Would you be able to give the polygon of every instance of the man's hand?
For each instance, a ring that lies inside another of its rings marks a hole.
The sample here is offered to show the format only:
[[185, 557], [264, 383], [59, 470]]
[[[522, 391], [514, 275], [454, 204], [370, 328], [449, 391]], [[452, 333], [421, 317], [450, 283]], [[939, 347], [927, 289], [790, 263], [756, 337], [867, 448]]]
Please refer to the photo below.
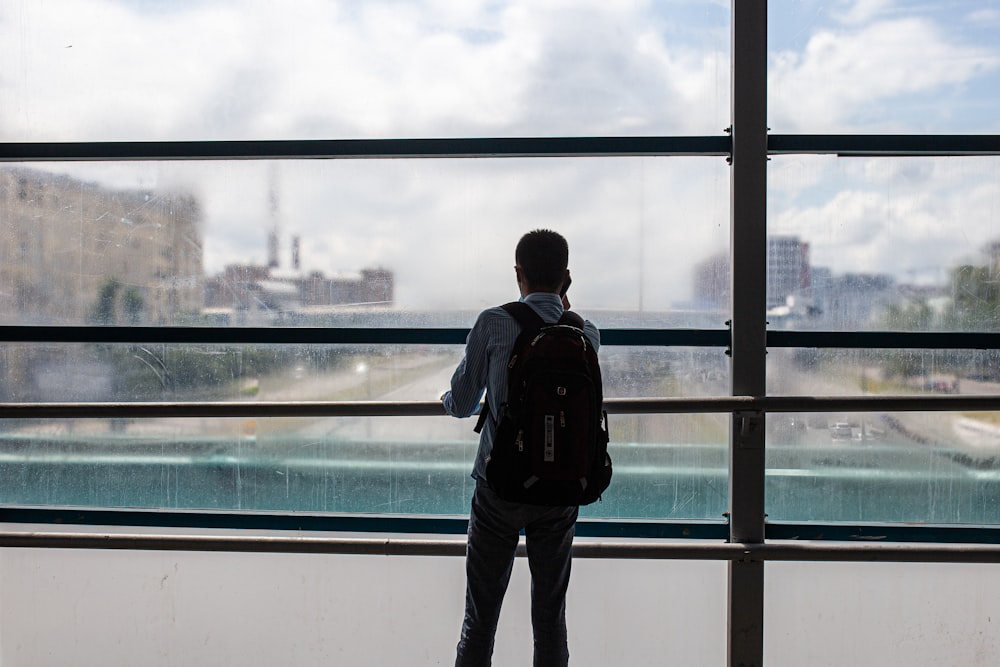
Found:
[[562, 298], [562, 301], [564, 310], [570, 310], [571, 306], [570, 302], [567, 295], [568, 290], [572, 282], [571, 276], [568, 269], [566, 273], [566, 278], [561, 288], [560, 294]]

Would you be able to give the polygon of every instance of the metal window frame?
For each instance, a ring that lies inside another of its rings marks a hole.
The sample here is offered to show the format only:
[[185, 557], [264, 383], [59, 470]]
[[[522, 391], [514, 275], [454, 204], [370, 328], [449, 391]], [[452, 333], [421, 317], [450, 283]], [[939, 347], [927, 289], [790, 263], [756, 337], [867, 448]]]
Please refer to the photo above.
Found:
[[[829, 154], [847, 157], [1000, 156], [1000, 135], [769, 135], [766, 126], [767, 0], [734, 0], [732, 7], [732, 125], [730, 137], [545, 137], [363, 140], [0, 143], [0, 162], [95, 161], [608, 157], [653, 156], [728, 156], [732, 164], [731, 196], [732, 328], [711, 330], [611, 330], [602, 332], [605, 345], [724, 346], [732, 356], [732, 396], [716, 399], [625, 399], [609, 402], [610, 411], [647, 413], [683, 411], [731, 413], [729, 522], [580, 521], [579, 535], [600, 538], [635, 537], [694, 538], [695, 544], [582, 543], [574, 549], [577, 557], [720, 559], [729, 562], [728, 661], [730, 665], [763, 663], [763, 590], [765, 561], [781, 560], [947, 562], [1000, 562], [1000, 526], [917, 526], [894, 524], [843, 525], [766, 522], [764, 516], [764, 420], [767, 412], [882, 409], [905, 410], [996, 409], [997, 397], [767, 397], [763, 361], [767, 347], [890, 349], [994, 349], [1000, 347], [1000, 333], [819, 332], [768, 331], [764, 319], [766, 232], [766, 161], [769, 155]], [[451, 534], [464, 534], [465, 520], [457, 517], [321, 516], [226, 512], [175, 512], [65, 508], [0, 507], [0, 521], [17, 524], [222, 528]], [[465, 329], [358, 329], [126, 327], [0, 327], [0, 342], [291, 344], [463, 343]], [[0, 547], [92, 548], [447, 555], [465, 553], [462, 541], [395, 539], [347, 540], [339, 537], [134, 535], [90, 530], [83, 533], [14, 531], [0, 532]], [[0, 418], [29, 418], [86, 415], [203, 414], [232, 415], [243, 409], [233, 404], [115, 404], [0, 404]], [[254, 413], [293, 414], [432, 414], [441, 407], [434, 404], [254, 404]]]

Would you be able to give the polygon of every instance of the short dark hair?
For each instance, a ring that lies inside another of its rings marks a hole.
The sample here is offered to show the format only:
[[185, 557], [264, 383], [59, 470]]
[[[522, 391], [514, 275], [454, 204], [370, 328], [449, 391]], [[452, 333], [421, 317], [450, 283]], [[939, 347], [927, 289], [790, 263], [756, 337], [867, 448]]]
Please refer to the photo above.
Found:
[[522, 236], [516, 247], [515, 256], [516, 263], [521, 267], [526, 282], [532, 287], [551, 289], [556, 292], [562, 285], [568, 264], [568, 244], [565, 238], [557, 232], [545, 229], [536, 229]]

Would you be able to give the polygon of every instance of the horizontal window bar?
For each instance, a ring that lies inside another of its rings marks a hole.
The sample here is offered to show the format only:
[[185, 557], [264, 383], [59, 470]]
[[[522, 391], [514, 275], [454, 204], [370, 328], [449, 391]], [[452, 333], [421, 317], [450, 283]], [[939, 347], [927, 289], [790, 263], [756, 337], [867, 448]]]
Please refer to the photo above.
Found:
[[348, 328], [326, 327], [243, 327], [67, 326], [0, 326], [0, 342], [118, 343], [274, 344], [465, 344], [469, 329], [416, 328]]
[[0, 161], [212, 160], [249, 159], [311, 159], [553, 157], [667, 156], [688, 155], [729, 155], [732, 139], [727, 135], [711, 136], [562, 137], [397, 139], [222, 141], [58, 142], [16, 142], [0, 143]]
[[1000, 135], [781, 135], [768, 135], [768, 153], [773, 155], [790, 154], [834, 154], [842, 156], [953, 156], [1000, 155]]
[[765, 537], [770, 540], [821, 540], [837, 542], [903, 542], [1000, 544], [1000, 526], [953, 524], [873, 523], [865, 524], [797, 523], [768, 521], [765, 527]]
[[[290, 327], [170, 327], [86, 326], [20, 326], [0, 326], [0, 342], [121, 343], [276, 344], [465, 344], [469, 330], [448, 328], [388, 328]], [[712, 330], [692, 329], [616, 329], [601, 331], [603, 345], [690, 346], [720, 347], [729, 345], [730, 334], [727, 329]]]
[[[66, 526], [167, 527], [175, 529], [285, 531], [462, 535], [467, 534], [467, 517], [422, 515], [328, 514], [261, 512], [227, 512], [195, 510], [153, 510], [102, 508], [0, 506], [0, 523], [17, 524], [49, 524]], [[914, 542], [935, 543], [1000, 544], [1000, 526], [943, 524], [897, 524], [797, 523], [768, 521], [765, 527], [767, 540], [803, 540], [839, 542], [890, 543]], [[689, 539], [725, 541], [728, 537], [728, 523], [722, 518], [715, 520], [624, 520], [594, 519], [583, 517], [577, 523], [576, 536], [588, 538], [634, 539]]]
[[[53, 419], [120, 418], [289, 417], [391, 417], [442, 416], [446, 413], [439, 401], [307, 401], [251, 402], [226, 401], [222, 402], [92, 402], [0, 403], [0, 419]], [[864, 412], [939, 411], [977, 411], [1000, 410], [1000, 395], [932, 395], [867, 396], [772, 396], [762, 397], [740, 396], [694, 398], [614, 398], [604, 400], [604, 408], [611, 414], [686, 414], [752, 412], [823, 412], [846, 411]]]
[[[398, 328], [384, 327], [356, 328], [324, 327], [189, 327], [175, 326], [153, 327], [105, 326], [17, 326], [0, 326], [0, 342], [117, 343], [284, 344], [465, 344], [469, 329], [460, 328]], [[767, 347], [802, 348], [924, 349], [1000, 349], [1000, 333], [974, 332], [854, 332], [771, 330], [767, 332]], [[602, 346], [729, 347], [731, 338], [729, 329], [609, 329], [601, 331]]]
[[[463, 535], [467, 533], [467, 516], [351, 514], [322, 514], [236, 511], [228, 512], [200, 510], [149, 510], [109, 508], [0, 506], [0, 523], [25, 524], [49, 524], [67, 526], [163, 527], [208, 530], [224, 529], [281, 531], [288, 530], [299, 531]], [[729, 534], [727, 522], [721, 516], [719, 520], [659, 521], [631, 519], [617, 520], [580, 518], [574, 533], [581, 537], [604, 538], [704, 539], [725, 540]]]
[[[342, 554], [393, 556], [465, 556], [467, 542], [462, 539], [359, 538], [296, 536], [128, 534], [90, 532], [43, 532], [1, 531], [0, 547], [11, 548], [123, 549], [127, 550], [278, 553]], [[577, 541], [573, 546], [573, 558], [758, 561], [911, 562], [940, 563], [1000, 563], [1000, 545], [932, 544], [895, 543], [891, 544], [834, 544], [791, 542], [758, 544], [687, 542], [657, 543], [643, 542]], [[516, 550], [519, 557], [527, 555], [523, 539]]]
[[830, 348], [895, 349], [991, 349], [1000, 348], [1000, 333], [968, 332], [858, 332], [772, 330], [767, 332], [767, 347], [816, 348]]
[[[559, 157], [730, 155], [731, 136], [559, 137], [376, 139], [237, 141], [48, 142], [0, 142], [0, 161], [84, 161], [163, 160], [422, 158]], [[1000, 135], [795, 135], [773, 134], [768, 136], [768, 153], [773, 154], [835, 154], [845, 156], [875, 156], [1000, 155]]]

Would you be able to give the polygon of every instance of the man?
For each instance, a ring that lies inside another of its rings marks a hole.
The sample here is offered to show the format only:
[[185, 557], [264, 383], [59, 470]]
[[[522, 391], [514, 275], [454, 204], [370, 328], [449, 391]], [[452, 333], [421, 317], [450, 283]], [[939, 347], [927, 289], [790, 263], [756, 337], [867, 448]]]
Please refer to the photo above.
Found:
[[[565, 598], [570, 575], [571, 549], [578, 506], [555, 507], [539, 506], [503, 501], [490, 488], [485, 473], [496, 429], [496, 415], [507, 394], [507, 365], [520, 328], [516, 320], [500, 307], [483, 310], [469, 333], [465, 355], [452, 377], [451, 388], [442, 398], [446, 412], [454, 417], [468, 417], [476, 412], [485, 390], [488, 410], [472, 475], [476, 480], [470, 514], [466, 565], [467, 575], [466, 607], [455, 667], [490, 664], [502, 601], [509, 581], [520, 531], [524, 529], [531, 578], [531, 615], [534, 639], [534, 665], [548, 667], [568, 664], [568, 652], [565, 613]], [[568, 244], [560, 234], [549, 230], [535, 230], [522, 236], [515, 250], [515, 275], [522, 299], [547, 322], [555, 323], [570, 305], [565, 295], [571, 281], [568, 266]], [[599, 331], [587, 320], [583, 332], [595, 351], [599, 345]]]

